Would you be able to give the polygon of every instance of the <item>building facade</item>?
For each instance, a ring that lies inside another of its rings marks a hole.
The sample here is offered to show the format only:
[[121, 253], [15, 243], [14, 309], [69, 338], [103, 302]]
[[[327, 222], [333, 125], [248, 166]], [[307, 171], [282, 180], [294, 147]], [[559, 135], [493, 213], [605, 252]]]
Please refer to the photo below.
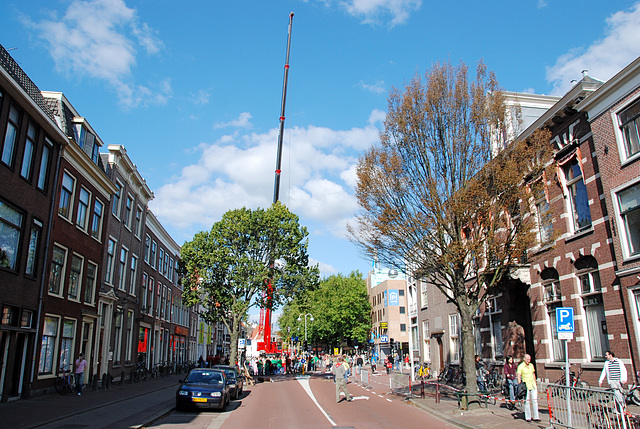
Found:
[[67, 136], [61, 131], [51, 110], [37, 87], [1, 45], [0, 46], [0, 181], [2, 185], [0, 189], [0, 304], [2, 308], [2, 318], [0, 324], [0, 399], [4, 402], [10, 399], [29, 395], [32, 383], [37, 376], [38, 364], [36, 357], [39, 349], [38, 334], [41, 324], [40, 314], [42, 293], [46, 285], [45, 278], [48, 238], [51, 233], [52, 213], [60, 154], [67, 143]]

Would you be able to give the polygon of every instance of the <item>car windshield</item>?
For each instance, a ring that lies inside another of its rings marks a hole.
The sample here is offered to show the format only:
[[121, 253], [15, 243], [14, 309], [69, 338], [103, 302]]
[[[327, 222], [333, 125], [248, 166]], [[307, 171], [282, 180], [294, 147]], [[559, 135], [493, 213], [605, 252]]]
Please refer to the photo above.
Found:
[[211, 371], [205, 372], [199, 371], [197, 372], [193, 372], [186, 378], [185, 382], [189, 383], [216, 384], [223, 384], [223, 378], [221, 373], [215, 371]]

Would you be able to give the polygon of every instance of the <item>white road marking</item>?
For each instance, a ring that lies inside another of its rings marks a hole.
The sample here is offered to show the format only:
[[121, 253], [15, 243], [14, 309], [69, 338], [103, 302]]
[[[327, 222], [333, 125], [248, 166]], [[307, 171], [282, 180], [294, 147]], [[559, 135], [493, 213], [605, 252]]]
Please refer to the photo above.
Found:
[[391, 402], [393, 401], [387, 398], [385, 399], [389, 402]]
[[352, 396], [352, 399], [355, 400], [360, 400], [364, 399], [368, 400], [371, 399], [367, 396]]
[[312, 392], [310, 387], [308, 378], [296, 377], [298, 381], [306, 392], [322, 413], [327, 419], [332, 426], [337, 426], [336, 424], [326, 412], [320, 405]]

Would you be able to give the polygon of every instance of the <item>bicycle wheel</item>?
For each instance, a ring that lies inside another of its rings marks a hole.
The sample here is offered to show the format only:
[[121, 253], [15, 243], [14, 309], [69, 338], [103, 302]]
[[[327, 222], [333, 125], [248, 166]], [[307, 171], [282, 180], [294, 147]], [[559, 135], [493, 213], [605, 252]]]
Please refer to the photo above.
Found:
[[132, 374], [131, 379], [135, 382], [139, 382], [140, 380], [140, 371], [135, 369], [132, 372]]
[[62, 395], [68, 393], [68, 384], [65, 378], [61, 377], [58, 377], [55, 381], [54, 385], [57, 392], [58, 393]]
[[634, 404], [640, 406], [640, 389], [636, 388], [635, 388], [631, 390], [629, 394], [630, 401]]

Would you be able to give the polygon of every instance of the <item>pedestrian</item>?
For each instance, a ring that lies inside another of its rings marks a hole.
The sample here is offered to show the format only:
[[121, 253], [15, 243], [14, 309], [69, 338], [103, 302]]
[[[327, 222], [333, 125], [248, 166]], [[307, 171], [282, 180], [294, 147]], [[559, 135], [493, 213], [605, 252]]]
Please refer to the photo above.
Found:
[[513, 357], [509, 355], [506, 359], [505, 364], [503, 368], [503, 374], [505, 375], [507, 387], [508, 394], [511, 401], [515, 401], [516, 397], [517, 385], [517, 375], [516, 377], [517, 366], [514, 361]]
[[534, 366], [531, 362], [531, 357], [529, 354], [525, 354], [523, 360], [518, 367], [516, 372], [518, 384], [522, 382], [526, 383], [527, 392], [525, 406], [525, 417], [526, 421], [540, 421], [538, 410], [538, 402], [537, 383]]
[[389, 355], [387, 358], [387, 365], [386, 363], [387, 369], [387, 373], [389, 374], [394, 363], [394, 359], [392, 355]]
[[348, 378], [350, 374], [350, 366], [348, 362], [348, 357], [344, 357], [346, 358], [343, 358], [343, 363], [345, 370], [344, 379], [346, 384], [347, 383], [348, 385]]
[[376, 374], [376, 361], [377, 357], [375, 354], [371, 356], [371, 367], [372, 373]]
[[200, 368], [204, 368], [205, 364], [205, 363], [204, 359], [202, 355], [201, 354], [198, 360], [198, 365]]
[[84, 357], [84, 353], [80, 353], [78, 359], [76, 359], [74, 366], [75, 380], [77, 395], [80, 396], [82, 391], [83, 379], [84, 372], [88, 365], [88, 364]]
[[362, 370], [362, 367], [364, 363], [364, 360], [362, 355], [358, 355], [357, 359], [356, 360], [356, 364], [358, 368], [358, 374], [361, 374]]
[[477, 386], [479, 391], [487, 391], [486, 382], [486, 372], [487, 372], [485, 364], [481, 360], [479, 355], [475, 355], [475, 362], [476, 372]]
[[599, 379], [599, 386], [602, 386], [603, 381], [606, 376], [609, 385], [613, 391], [618, 408], [623, 409], [624, 407], [623, 384], [627, 383], [627, 371], [623, 362], [616, 358], [614, 353], [610, 351], [606, 351], [605, 354], [606, 361]]
[[346, 372], [344, 360], [342, 357], [339, 357], [336, 363], [332, 366], [332, 371], [334, 375], [336, 386], [336, 403], [340, 402], [340, 392], [344, 393], [348, 402], [352, 402], [352, 398], [348, 391], [347, 387], [346, 378]]

